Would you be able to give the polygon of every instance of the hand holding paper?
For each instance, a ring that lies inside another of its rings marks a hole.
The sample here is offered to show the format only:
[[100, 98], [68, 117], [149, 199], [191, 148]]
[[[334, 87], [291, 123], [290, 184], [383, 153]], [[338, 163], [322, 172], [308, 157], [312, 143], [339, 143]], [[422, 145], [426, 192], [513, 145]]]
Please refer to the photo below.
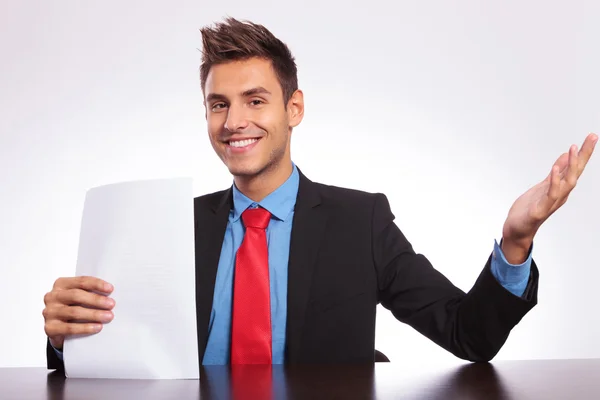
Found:
[[111, 311], [115, 304], [114, 299], [104, 296], [110, 294], [113, 289], [112, 285], [98, 278], [85, 276], [57, 279], [51, 292], [45, 294], [44, 301], [46, 306], [43, 312], [45, 320], [45, 331], [53, 347], [62, 350], [66, 335], [81, 335], [97, 333], [102, 329], [102, 323], [108, 323], [114, 318]]

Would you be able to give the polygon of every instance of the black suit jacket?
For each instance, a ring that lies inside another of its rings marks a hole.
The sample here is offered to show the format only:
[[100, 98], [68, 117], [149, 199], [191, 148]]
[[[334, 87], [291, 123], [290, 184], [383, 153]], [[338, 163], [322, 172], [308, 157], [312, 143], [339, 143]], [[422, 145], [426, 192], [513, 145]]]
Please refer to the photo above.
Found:
[[[511, 330], [537, 302], [538, 269], [533, 261], [528, 288], [522, 297], [516, 297], [500, 285], [490, 271], [491, 254], [472, 289], [467, 294], [455, 286], [431, 265], [423, 255], [417, 254], [396, 224], [387, 199], [383, 194], [374, 194], [310, 182], [300, 171], [300, 180], [291, 236], [288, 277], [288, 304], [285, 360], [289, 363], [349, 363], [374, 361], [376, 306], [381, 303], [400, 321], [408, 324], [437, 344], [460, 358], [472, 361], [489, 361], [495, 356], [505, 342]], [[195, 198], [196, 266], [196, 296], [199, 360], [203, 359], [208, 337], [208, 326], [221, 247], [233, 202], [231, 189]], [[50, 368], [61, 367], [53, 351], [48, 347], [48, 364]]]

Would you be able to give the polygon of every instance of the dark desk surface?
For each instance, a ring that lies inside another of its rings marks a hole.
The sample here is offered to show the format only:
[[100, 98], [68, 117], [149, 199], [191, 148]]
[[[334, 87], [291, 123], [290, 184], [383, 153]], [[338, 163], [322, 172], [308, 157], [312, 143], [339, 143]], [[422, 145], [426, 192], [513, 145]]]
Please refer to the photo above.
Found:
[[[600, 359], [591, 360], [499, 361], [488, 364], [467, 364], [457, 367], [420, 367], [390, 363], [378, 363], [373, 365], [313, 366], [273, 366], [271, 376], [269, 391], [274, 399], [441, 399], [445, 400], [458, 399], [566, 399], [571, 400], [600, 399]], [[0, 368], [0, 398], [5, 400], [52, 399], [226, 399], [230, 398], [251, 399], [268, 399], [268, 395], [256, 393], [260, 388], [258, 383], [265, 369], [249, 367], [233, 370], [228, 367], [205, 367], [201, 372], [200, 380], [123, 380], [65, 379], [61, 374], [40, 368]]]

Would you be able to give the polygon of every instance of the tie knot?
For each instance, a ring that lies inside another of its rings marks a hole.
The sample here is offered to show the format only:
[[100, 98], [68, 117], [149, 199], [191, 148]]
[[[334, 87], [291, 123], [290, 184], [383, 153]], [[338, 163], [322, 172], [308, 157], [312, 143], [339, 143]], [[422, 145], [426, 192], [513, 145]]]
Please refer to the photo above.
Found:
[[251, 228], [266, 229], [269, 223], [271, 215], [270, 212], [263, 208], [258, 207], [251, 209], [246, 209], [242, 214], [242, 219], [246, 228]]

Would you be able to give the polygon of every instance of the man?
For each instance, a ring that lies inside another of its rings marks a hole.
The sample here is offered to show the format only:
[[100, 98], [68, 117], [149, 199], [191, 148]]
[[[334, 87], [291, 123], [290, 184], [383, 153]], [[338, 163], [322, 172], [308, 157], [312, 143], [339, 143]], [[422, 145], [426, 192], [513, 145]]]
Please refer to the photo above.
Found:
[[[503, 228], [503, 239], [496, 244], [473, 288], [465, 294], [431, 266], [423, 255], [416, 254], [396, 224], [385, 196], [319, 184], [310, 181], [292, 161], [290, 147], [292, 130], [302, 122], [304, 107], [303, 93], [298, 89], [296, 64], [288, 48], [261, 25], [229, 19], [213, 28], [203, 28], [203, 59], [200, 72], [209, 137], [213, 148], [235, 179], [230, 189], [195, 198], [198, 348], [201, 364], [374, 362], [375, 310], [379, 303], [431, 340], [464, 360], [489, 361], [498, 353], [512, 329], [537, 302], [538, 269], [531, 257], [534, 236], [544, 221], [565, 203], [593, 152], [598, 137], [590, 133], [579, 152], [575, 145], [557, 159], [548, 176], [517, 199], [510, 210]], [[97, 334], [113, 317], [112, 285], [94, 277], [59, 278], [45, 298], [45, 331], [48, 336], [48, 367], [60, 368], [64, 338], [76, 334]]]

